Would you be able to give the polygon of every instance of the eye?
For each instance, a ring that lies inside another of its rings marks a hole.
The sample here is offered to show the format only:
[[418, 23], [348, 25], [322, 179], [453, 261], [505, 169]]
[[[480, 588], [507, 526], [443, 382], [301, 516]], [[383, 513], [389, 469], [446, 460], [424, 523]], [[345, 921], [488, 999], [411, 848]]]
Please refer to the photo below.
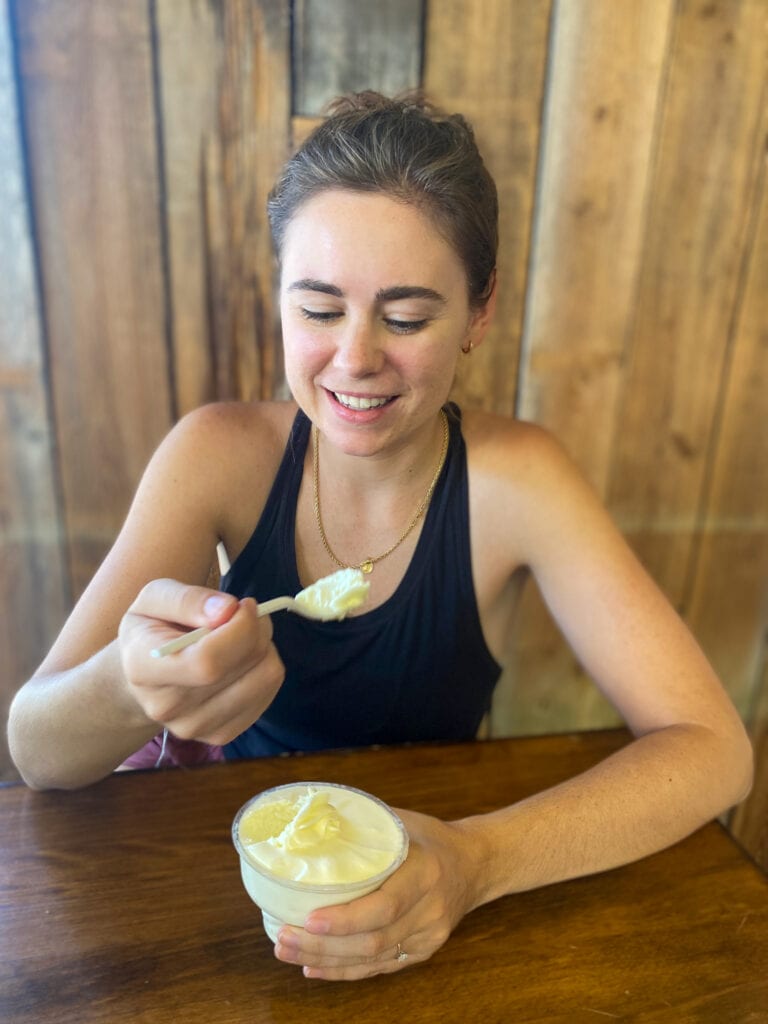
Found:
[[407, 320], [391, 318], [384, 318], [385, 323], [389, 329], [398, 334], [406, 334], [415, 333], [421, 330], [428, 324], [429, 320], [426, 318], [418, 320]]
[[343, 315], [337, 311], [319, 311], [301, 307], [300, 312], [303, 318], [314, 322], [323, 323], [330, 323], [340, 318]]

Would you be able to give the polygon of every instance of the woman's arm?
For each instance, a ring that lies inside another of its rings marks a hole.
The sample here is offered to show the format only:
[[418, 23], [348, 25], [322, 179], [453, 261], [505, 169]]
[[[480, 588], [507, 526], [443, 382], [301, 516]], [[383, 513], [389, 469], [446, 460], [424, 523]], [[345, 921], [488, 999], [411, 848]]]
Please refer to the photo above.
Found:
[[[279, 959], [302, 966], [306, 976], [331, 980], [351, 980], [402, 969], [395, 955], [398, 948], [407, 951], [409, 966], [427, 960], [442, 946], [466, 912], [499, 897], [617, 867], [655, 852], [679, 840], [711, 819], [713, 806], [726, 807], [746, 794], [750, 772], [749, 746], [738, 737], [724, 743], [700, 726], [674, 726], [646, 734], [583, 774], [507, 808], [449, 823], [406, 810], [398, 810], [411, 837], [407, 862], [377, 891], [350, 904], [313, 911], [302, 930], [285, 925], [280, 931], [275, 952]], [[728, 778], [742, 773], [741, 787], [724, 786], [719, 776], [725, 766]], [[704, 791], [710, 784], [715, 793], [714, 800]]]
[[399, 942], [413, 964], [431, 956], [466, 912], [500, 896], [610, 869], [675, 843], [744, 797], [751, 783], [751, 748], [739, 717], [696, 642], [630, 550], [593, 493], [558, 446], [544, 432], [520, 425], [505, 428], [506, 442], [491, 453], [488, 485], [478, 484], [475, 497], [485, 512], [478, 533], [485, 548], [473, 551], [481, 591], [485, 565], [530, 568], [553, 615], [585, 669], [626, 720], [636, 740], [589, 771], [547, 791], [500, 810], [450, 823], [402, 811], [412, 841], [408, 861], [379, 891], [349, 905], [313, 912], [303, 930], [283, 928], [276, 951], [279, 958], [304, 965], [309, 977], [354, 978], [401, 968], [393, 955]]
[[[237, 407], [205, 407], [182, 420], [162, 443], [147, 468], [118, 539], [81, 598], [43, 664], [13, 699], [7, 732], [12, 756], [26, 783], [37, 788], [81, 786], [105, 776], [165, 725], [181, 737], [225, 743], [256, 718], [271, 700], [282, 679], [282, 666], [271, 641], [270, 620], [258, 619], [253, 600], [239, 601], [204, 587], [219, 538], [230, 528], [223, 511], [236, 478], [241, 429]], [[165, 640], [202, 624], [218, 628], [186, 651], [161, 659], [151, 658], [150, 651]], [[250, 450], [258, 438], [247, 432]]]
[[[482, 833], [490, 843], [485, 852], [493, 862], [481, 884], [481, 902], [494, 896], [613, 867], [674, 843], [747, 796], [752, 778], [752, 752], [745, 729], [733, 705], [693, 636], [636, 558], [593, 492], [558, 445], [545, 432], [524, 426], [525, 448], [512, 454], [511, 467], [518, 478], [511, 497], [523, 555], [552, 614], [585, 670], [623, 717], [637, 739], [588, 773], [508, 809], [464, 824], [475, 835]], [[505, 850], [522, 842], [529, 854], [510, 866]]]

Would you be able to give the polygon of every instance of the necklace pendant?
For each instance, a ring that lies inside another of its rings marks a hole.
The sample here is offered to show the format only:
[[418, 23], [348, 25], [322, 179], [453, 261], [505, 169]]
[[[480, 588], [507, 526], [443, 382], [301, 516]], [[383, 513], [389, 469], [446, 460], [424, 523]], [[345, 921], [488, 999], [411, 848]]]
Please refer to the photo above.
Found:
[[359, 568], [364, 574], [370, 574], [373, 570], [374, 564], [373, 559], [369, 558], [360, 563]]

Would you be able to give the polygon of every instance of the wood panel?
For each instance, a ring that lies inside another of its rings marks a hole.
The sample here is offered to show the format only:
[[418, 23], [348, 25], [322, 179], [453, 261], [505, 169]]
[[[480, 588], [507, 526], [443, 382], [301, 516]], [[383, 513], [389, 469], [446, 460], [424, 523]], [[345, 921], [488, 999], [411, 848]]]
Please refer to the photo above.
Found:
[[487, 0], [473, 5], [456, 0], [443, 0], [428, 5], [425, 51], [424, 83], [427, 93], [444, 108], [464, 114], [473, 124], [481, 151], [498, 186], [500, 207], [499, 300], [496, 322], [483, 346], [463, 361], [454, 394], [460, 403], [512, 414], [514, 410], [525, 291], [541, 133], [540, 113], [544, 91], [551, 3], [522, 0]]
[[419, 86], [421, 74], [423, 8], [424, 0], [342, 0], [293, 0], [293, 23], [294, 113], [305, 116], [318, 116], [330, 100], [341, 94], [372, 89], [393, 95]]
[[665, 103], [652, 182], [635, 316], [630, 328], [629, 361], [613, 433], [614, 447], [608, 493], [610, 506], [649, 569], [676, 605], [680, 605], [691, 564], [693, 535], [696, 528], [721, 381], [727, 356], [729, 330], [738, 296], [741, 255], [747, 242], [763, 140], [757, 135], [761, 123], [768, 44], [763, 0], [705, 4], [684, 0], [678, 7], [668, 70]]
[[274, 263], [265, 209], [267, 195], [290, 149], [290, 6], [287, 0], [238, 0], [223, 5], [179, 4], [173, 0], [157, 0], [157, 18], [165, 187], [165, 203], [177, 410], [181, 414], [212, 398], [268, 398], [284, 394]]
[[[46, 396], [45, 354], [36, 280], [30, 218], [26, 194], [7, 1], [0, 0], [0, 240], [0, 466], [0, 685], [0, 714], [4, 723], [13, 693], [35, 668], [61, 626], [69, 603], [68, 583], [63, 562], [51, 438], [52, 430]], [[12, 777], [4, 728], [0, 733], [0, 779]]]
[[[542, 129], [546, 140], [541, 164], [523, 350], [521, 354], [518, 415], [547, 426], [564, 444], [599, 492], [604, 495], [610, 470], [613, 433], [640, 262], [655, 131], [661, 103], [673, 5], [667, 0], [632, 7], [594, 3], [558, 5], [551, 32], [548, 89]], [[534, 585], [526, 589], [509, 643], [506, 672], [493, 705], [494, 734], [547, 732], [554, 720], [571, 728], [617, 723], [618, 717], [583, 672], [558, 631]]]
[[768, 605], [768, 405], [768, 183], [763, 162], [760, 203], [755, 204], [753, 243], [744, 254], [743, 294], [733, 326], [733, 337], [720, 415], [699, 552], [692, 584], [688, 617], [705, 650], [730, 691], [751, 732], [755, 751], [755, 784], [749, 797], [731, 816], [731, 831], [764, 869], [768, 871]]
[[619, 391], [640, 263], [652, 156], [674, 8], [673, 0], [660, 0], [632, 6], [589, 2], [558, 5], [550, 43], [550, 71], [542, 129], [546, 139], [541, 166], [519, 393], [518, 416], [544, 424], [560, 437], [600, 494], [605, 494]]
[[171, 423], [168, 353], [166, 339], [153, 83], [148, 6], [144, 0], [127, 0], [117, 5], [76, 0], [63, 4], [47, 0], [25, 0], [15, 6], [26, 125], [38, 236], [63, 500], [63, 517], [75, 597], [82, 590], [116, 535], [146, 460]]
[[[764, 161], [767, 43], [764, 0], [652, 0], [642, 5], [603, 0], [447, 0], [389, 4], [303, 0], [129, 0], [117, 5], [88, 0], [0, 0], [16, 21], [22, 108], [39, 245], [31, 251], [16, 137], [0, 142], [2, 169], [0, 217], [14, 226], [13, 243], [0, 248], [0, 528], [0, 600], [4, 602], [2, 695], [22, 663], [39, 661], [68, 603], [69, 569], [77, 594], [114, 538], [146, 458], [176, 416], [214, 397], [268, 397], [285, 394], [264, 199], [281, 162], [330, 96], [349, 88], [401, 89], [421, 81], [437, 102], [470, 118], [499, 187], [502, 213], [498, 319], [485, 345], [462, 361], [454, 395], [461, 403], [539, 420], [552, 428], [581, 464], [660, 583], [685, 612], [746, 716], [755, 704], [768, 597], [765, 592], [766, 296]], [[611, 724], [617, 717], [583, 675], [532, 589], [510, 642], [512, 657], [494, 709], [493, 733], [554, 731]], [[751, 843], [766, 813], [762, 782], [737, 821]], [[48, 357], [36, 302], [35, 271], [39, 274]]]
[[[748, 715], [758, 681], [768, 633], [768, 409], [768, 190], [762, 152], [754, 154], [763, 167], [761, 187], [762, 201], [755, 204], [753, 243], [744, 251], [742, 295], [733, 320], [732, 338], [717, 424], [717, 443], [713, 447], [705, 516], [698, 539], [697, 557], [688, 604], [688, 620], [744, 716]], [[760, 138], [768, 138], [768, 105], [763, 105], [766, 116]], [[768, 819], [768, 802], [764, 813]]]

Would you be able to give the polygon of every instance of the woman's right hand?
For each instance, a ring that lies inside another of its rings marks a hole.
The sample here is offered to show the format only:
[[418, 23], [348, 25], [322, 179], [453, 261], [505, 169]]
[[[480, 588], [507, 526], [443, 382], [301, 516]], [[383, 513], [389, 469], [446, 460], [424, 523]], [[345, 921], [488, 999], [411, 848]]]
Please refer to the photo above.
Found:
[[[251, 598], [240, 599], [208, 588], [187, 585], [171, 579], [159, 579], [146, 585], [121, 620], [118, 634], [122, 667], [127, 689], [149, 720], [167, 728], [177, 737], [221, 745], [232, 740], [252, 724], [272, 701], [284, 679], [284, 666], [272, 642], [271, 620], [257, 617], [257, 603]], [[157, 659], [150, 652], [187, 631], [202, 626], [211, 626], [211, 633], [180, 651]]]

